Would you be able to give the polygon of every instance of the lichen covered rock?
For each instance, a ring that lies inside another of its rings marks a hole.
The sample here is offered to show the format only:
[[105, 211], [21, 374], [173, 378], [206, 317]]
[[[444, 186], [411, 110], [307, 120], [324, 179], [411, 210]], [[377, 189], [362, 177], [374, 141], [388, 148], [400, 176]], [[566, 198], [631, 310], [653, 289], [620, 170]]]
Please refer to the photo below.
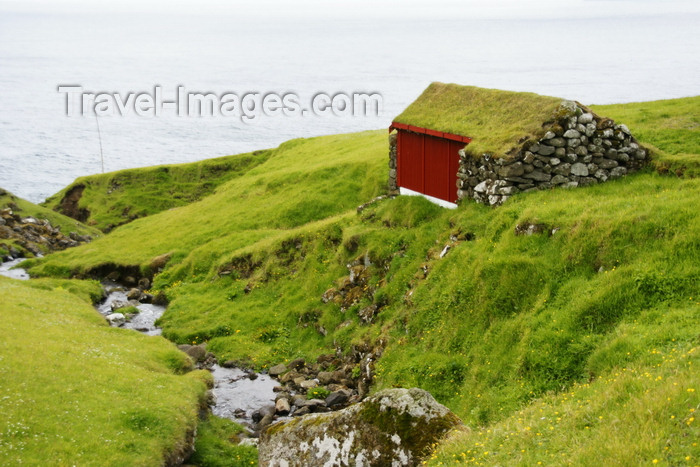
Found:
[[422, 457], [429, 453], [431, 444], [442, 438], [451, 430], [462, 425], [458, 417], [438, 402], [427, 392], [421, 389], [389, 389], [381, 391], [359, 403], [337, 412], [314, 414], [275, 424], [262, 433], [259, 444], [259, 465], [272, 467], [293, 466], [409, 466], [419, 464]]

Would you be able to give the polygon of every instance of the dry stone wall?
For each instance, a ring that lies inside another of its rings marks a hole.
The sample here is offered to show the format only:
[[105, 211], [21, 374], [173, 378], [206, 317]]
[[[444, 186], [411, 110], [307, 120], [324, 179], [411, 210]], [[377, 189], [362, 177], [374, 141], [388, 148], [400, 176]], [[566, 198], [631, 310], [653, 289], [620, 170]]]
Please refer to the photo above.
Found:
[[499, 205], [515, 193], [554, 188], [558, 186], [567, 188], [590, 185], [621, 177], [642, 167], [648, 160], [648, 152], [641, 147], [624, 124], [616, 124], [613, 120], [598, 116], [582, 105], [571, 101], [563, 101], [554, 123], [546, 126], [544, 135], [538, 141], [528, 141], [511, 156], [496, 158], [488, 154], [475, 157], [464, 150], [460, 150], [460, 167], [457, 175], [458, 197], [472, 199], [488, 205]]
[[393, 191], [398, 190], [397, 179], [397, 134], [393, 133], [389, 135], [389, 176], [388, 187], [390, 192]]

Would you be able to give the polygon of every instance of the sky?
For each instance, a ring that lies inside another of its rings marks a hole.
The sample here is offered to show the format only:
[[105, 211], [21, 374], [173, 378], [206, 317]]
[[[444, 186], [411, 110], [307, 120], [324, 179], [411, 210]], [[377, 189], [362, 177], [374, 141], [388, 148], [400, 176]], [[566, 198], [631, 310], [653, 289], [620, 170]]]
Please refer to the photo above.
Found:
[[262, 16], [311, 17], [360, 19], [365, 15], [393, 17], [440, 18], [524, 18], [585, 18], [601, 16], [652, 16], [669, 12], [694, 14], [700, 12], [700, 0], [429, 0], [355, 0], [343, 2], [324, 0], [200, 0], [195, 1], [175, 0], [123, 0], [118, 2], [103, 0], [0, 0], [0, 12], [91, 13], [125, 13], [233, 15], [240, 19], [242, 13], [257, 17]]

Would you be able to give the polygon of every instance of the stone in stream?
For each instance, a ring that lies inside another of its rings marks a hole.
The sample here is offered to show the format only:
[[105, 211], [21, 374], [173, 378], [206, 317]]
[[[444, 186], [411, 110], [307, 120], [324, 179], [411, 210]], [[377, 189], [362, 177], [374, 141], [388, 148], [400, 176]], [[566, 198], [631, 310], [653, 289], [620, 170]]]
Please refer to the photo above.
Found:
[[320, 399], [307, 399], [300, 403], [301, 406], [309, 407], [313, 409], [315, 407], [320, 407], [325, 406], [325, 401]]
[[303, 395], [297, 394], [292, 396], [292, 404], [298, 407], [302, 407], [306, 399]]
[[289, 413], [290, 411], [290, 406], [289, 401], [285, 398], [281, 398], [276, 401], [275, 409], [276, 407], [276, 413], [281, 415], [285, 415]]
[[345, 404], [349, 399], [352, 394], [352, 392], [348, 390], [339, 390], [331, 393], [325, 400], [326, 405], [329, 407]]
[[188, 355], [196, 362], [203, 361], [206, 357], [207, 353], [204, 344], [199, 345], [191, 346], [184, 352]]
[[137, 288], [132, 288], [127, 292], [126, 296], [128, 300], [138, 300], [141, 298], [141, 294], [142, 294], [141, 290]]
[[385, 466], [418, 465], [423, 457], [429, 454], [431, 445], [441, 439], [450, 431], [463, 425], [458, 417], [436, 401], [428, 392], [417, 388], [409, 389], [388, 389], [377, 393], [362, 402], [336, 412], [313, 414], [274, 424], [262, 432], [259, 442], [259, 465], [268, 466], [295, 465], [314, 466], [337, 465]]
[[109, 324], [113, 326], [120, 326], [126, 322], [125, 317], [122, 313], [111, 313], [105, 317]]
[[115, 300], [110, 304], [110, 309], [113, 311], [130, 306], [131, 305], [127, 302], [120, 300]]
[[148, 304], [153, 303], [154, 299], [154, 296], [151, 294], [146, 293], [142, 293], [139, 299], [140, 302], [142, 303], [146, 303]]
[[252, 413], [251, 417], [253, 421], [257, 423], [261, 421], [265, 416], [269, 415], [273, 415], [275, 411], [275, 405], [267, 405], [257, 409]]

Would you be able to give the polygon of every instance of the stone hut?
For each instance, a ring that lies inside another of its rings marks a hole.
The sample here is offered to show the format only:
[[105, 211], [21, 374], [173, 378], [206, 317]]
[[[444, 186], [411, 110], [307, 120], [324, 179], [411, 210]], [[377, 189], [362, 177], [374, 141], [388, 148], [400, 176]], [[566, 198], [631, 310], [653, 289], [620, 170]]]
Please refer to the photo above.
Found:
[[466, 198], [490, 205], [499, 205], [514, 194], [540, 189], [585, 186], [620, 177], [637, 170], [648, 161], [648, 152], [639, 145], [626, 126], [600, 116], [578, 102], [534, 94], [495, 90], [451, 84], [433, 83], [401, 114], [395, 119], [390, 128], [389, 187], [403, 194], [420, 194], [447, 207], [455, 207], [457, 201]]

